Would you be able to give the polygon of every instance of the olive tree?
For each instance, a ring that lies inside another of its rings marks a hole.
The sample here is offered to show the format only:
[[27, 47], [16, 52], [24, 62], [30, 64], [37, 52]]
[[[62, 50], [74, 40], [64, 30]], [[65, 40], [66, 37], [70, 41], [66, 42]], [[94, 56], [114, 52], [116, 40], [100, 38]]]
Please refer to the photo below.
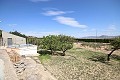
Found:
[[110, 55], [116, 50], [120, 49], [120, 37], [115, 38], [112, 42], [111, 40], [110, 44], [112, 46], [112, 50], [108, 55], [107, 59], [109, 62], [110, 58]]
[[63, 56], [65, 56], [65, 52], [69, 49], [71, 49], [73, 47], [73, 43], [74, 39], [72, 37], [63, 35], [58, 35], [58, 40], [59, 38], [58, 43], [58, 48], [57, 46], [58, 50], [59, 50], [63, 52]]
[[58, 42], [57, 36], [53, 35], [48, 35], [50, 36], [44, 36], [42, 40], [42, 48], [49, 50], [50, 50], [52, 55], [53, 55], [56, 50], [57, 50]]
[[63, 52], [63, 57], [65, 54], [65, 53], [67, 50], [72, 48], [73, 46], [73, 38], [69, 36], [61, 35], [51, 35], [43, 37], [42, 42], [42, 48], [52, 51], [51, 52], [53, 55], [55, 51], [58, 50]]

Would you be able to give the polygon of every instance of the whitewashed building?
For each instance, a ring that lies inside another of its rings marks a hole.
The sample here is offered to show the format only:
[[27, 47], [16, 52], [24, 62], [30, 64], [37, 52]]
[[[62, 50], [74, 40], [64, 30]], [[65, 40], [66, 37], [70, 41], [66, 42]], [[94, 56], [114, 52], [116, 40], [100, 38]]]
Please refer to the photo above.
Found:
[[0, 30], [0, 46], [6, 46], [15, 45], [26, 44], [26, 38], [25, 38], [11, 34], [2, 30]]

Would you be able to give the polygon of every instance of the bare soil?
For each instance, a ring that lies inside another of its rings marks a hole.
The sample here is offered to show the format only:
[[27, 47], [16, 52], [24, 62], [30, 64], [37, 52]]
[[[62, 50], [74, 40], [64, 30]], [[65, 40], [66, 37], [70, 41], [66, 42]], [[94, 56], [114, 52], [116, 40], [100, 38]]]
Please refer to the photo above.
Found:
[[20, 62], [15, 63], [14, 66], [16, 70], [17, 75], [19, 79], [20, 80], [56, 80], [56, 78], [50, 74], [51, 73], [47, 71], [41, 63], [40, 60], [39, 61], [37, 57], [25, 57], [27, 58], [22, 58]]

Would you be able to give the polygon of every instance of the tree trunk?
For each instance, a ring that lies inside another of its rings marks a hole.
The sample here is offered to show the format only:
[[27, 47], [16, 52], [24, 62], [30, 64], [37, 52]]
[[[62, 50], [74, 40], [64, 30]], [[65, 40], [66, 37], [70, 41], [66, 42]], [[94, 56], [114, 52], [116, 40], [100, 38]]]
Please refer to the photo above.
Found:
[[54, 55], [53, 49], [52, 51], [51, 49], [51, 54]]
[[107, 59], [109, 62], [110, 58], [110, 55], [117, 49], [113, 49], [108, 55]]
[[62, 56], [65, 56], [65, 52], [64, 50]]

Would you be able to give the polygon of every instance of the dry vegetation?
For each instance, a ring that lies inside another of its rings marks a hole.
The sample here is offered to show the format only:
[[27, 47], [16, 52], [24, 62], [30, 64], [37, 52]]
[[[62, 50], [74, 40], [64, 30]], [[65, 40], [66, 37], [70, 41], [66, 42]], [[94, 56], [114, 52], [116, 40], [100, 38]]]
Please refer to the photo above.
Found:
[[115, 55], [114, 53], [111, 57], [111, 61], [110, 62], [106, 62], [106, 54], [99, 52], [95, 52], [83, 49], [72, 49], [66, 52], [66, 56], [50, 56], [52, 57], [48, 60], [43, 62], [43, 64], [45, 67], [46, 68], [59, 80], [119, 80], [120, 78], [120, 55]]

